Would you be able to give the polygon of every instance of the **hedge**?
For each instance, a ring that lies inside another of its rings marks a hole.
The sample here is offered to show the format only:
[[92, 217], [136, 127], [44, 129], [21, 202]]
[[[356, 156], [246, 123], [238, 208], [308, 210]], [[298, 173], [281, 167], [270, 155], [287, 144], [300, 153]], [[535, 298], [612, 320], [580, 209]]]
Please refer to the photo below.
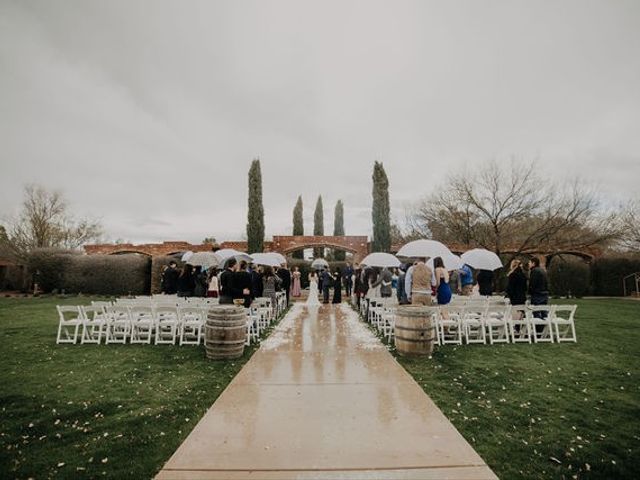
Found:
[[581, 259], [569, 256], [554, 256], [548, 268], [548, 273], [550, 293], [554, 296], [571, 297], [582, 297], [588, 294], [590, 289], [590, 269], [588, 264]]
[[[591, 294], [597, 296], [623, 296], [623, 278], [627, 275], [640, 272], [640, 256], [620, 256], [618, 257], [602, 257], [593, 261], [591, 268]], [[632, 287], [629, 282], [628, 287]]]
[[79, 293], [109, 295], [144, 295], [150, 293], [151, 268], [151, 257], [136, 254], [114, 255], [82, 255], [75, 252], [45, 249], [32, 252], [29, 257], [27, 262], [30, 273], [34, 276], [34, 281], [38, 282], [40, 290], [46, 293], [56, 291], [63, 291], [67, 293]]

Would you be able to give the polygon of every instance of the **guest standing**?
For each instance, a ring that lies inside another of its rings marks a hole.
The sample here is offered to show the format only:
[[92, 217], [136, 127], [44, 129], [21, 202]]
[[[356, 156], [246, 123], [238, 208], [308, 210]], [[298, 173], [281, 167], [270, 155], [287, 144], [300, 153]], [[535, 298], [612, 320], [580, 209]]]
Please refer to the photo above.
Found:
[[449, 273], [445, 267], [441, 257], [436, 257], [434, 260], [434, 269], [436, 285], [435, 286], [438, 305], [446, 305], [450, 303], [452, 294], [449, 282], [450, 278]]
[[165, 272], [164, 277], [164, 282], [165, 286], [164, 293], [169, 294], [176, 294], [177, 288], [178, 280], [180, 273], [177, 269], [177, 264], [175, 261], [171, 261], [168, 268]]
[[292, 275], [292, 284], [291, 295], [296, 298], [301, 297], [301, 272], [299, 271], [299, 267], [295, 266]]
[[272, 308], [276, 308], [277, 304], [276, 291], [282, 282], [281, 278], [276, 275], [273, 270], [271, 266], [265, 266], [263, 272], [263, 295], [270, 298], [272, 303]]
[[[527, 278], [522, 268], [521, 260], [515, 259], [511, 261], [510, 268], [507, 278], [506, 295], [509, 299], [511, 305], [523, 305], [526, 303], [527, 283], [528, 283]], [[522, 318], [523, 311], [521, 311], [520, 318]]]
[[387, 298], [392, 296], [392, 275], [388, 268], [384, 267], [378, 275], [376, 280], [371, 284], [371, 288], [375, 289], [379, 287], [380, 291], [380, 297]]
[[332, 303], [336, 304], [340, 304], [342, 301], [342, 278], [343, 280], [342, 272], [337, 268], [333, 277], [333, 284], [334, 290], [333, 301]]
[[177, 285], [177, 295], [180, 297], [192, 297], [194, 293], [195, 285], [195, 280], [193, 272], [193, 266], [187, 263], [183, 268], [178, 278]]
[[261, 267], [254, 265], [250, 265], [251, 285], [251, 294], [253, 299], [258, 298], [263, 296], [263, 284], [262, 271]]
[[353, 278], [354, 270], [349, 262], [347, 263], [345, 268], [343, 272], [343, 283], [345, 287], [345, 294], [348, 298], [352, 296]]
[[193, 297], [205, 297], [208, 288], [206, 274], [202, 270], [202, 266], [196, 266], [194, 272], [194, 292]]
[[244, 308], [249, 308], [252, 300], [251, 290], [252, 286], [251, 275], [247, 270], [248, 265], [246, 261], [242, 260], [239, 265], [238, 269], [233, 276], [234, 290], [235, 294], [234, 299], [242, 299], [244, 303]]
[[281, 288], [285, 291], [286, 297], [286, 305], [288, 306], [290, 302], [291, 273], [288, 269], [286, 263], [283, 263], [280, 269], [278, 269], [277, 275], [282, 280], [281, 284]]
[[474, 281], [473, 280], [473, 273], [468, 264], [464, 264], [462, 268], [458, 271], [459, 285], [459, 293], [465, 296], [469, 296], [472, 294]]
[[482, 296], [491, 296], [493, 293], [493, 281], [494, 275], [493, 271], [485, 270], [479, 270], [476, 278], [479, 288], [479, 294]]
[[219, 304], [233, 304], [233, 299], [238, 296], [235, 288], [234, 276], [238, 268], [237, 259], [233, 258], [227, 260], [225, 269], [220, 276], [220, 297]]
[[209, 271], [209, 279], [208, 284], [207, 297], [215, 298], [219, 298], [219, 289], [218, 272], [216, 268], [211, 268]]
[[411, 304], [428, 306], [432, 304], [432, 279], [433, 275], [431, 270], [425, 263], [425, 259], [421, 259], [412, 267], [410, 280], [411, 284]]

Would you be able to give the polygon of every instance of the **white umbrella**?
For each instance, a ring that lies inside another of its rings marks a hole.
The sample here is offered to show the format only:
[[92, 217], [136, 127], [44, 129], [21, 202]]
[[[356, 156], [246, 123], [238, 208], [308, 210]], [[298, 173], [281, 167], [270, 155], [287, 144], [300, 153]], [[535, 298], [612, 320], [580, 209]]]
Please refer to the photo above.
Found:
[[327, 261], [323, 259], [317, 259], [312, 262], [311, 267], [315, 269], [321, 269], [323, 268], [328, 269], [329, 265]]
[[398, 251], [397, 256], [401, 257], [416, 258], [431, 258], [439, 256], [443, 257], [452, 253], [443, 243], [433, 240], [424, 239], [410, 242], [405, 245]]
[[267, 252], [266, 255], [272, 256], [272, 257], [277, 259], [280, 265], [281, 264], [287, 263], [287, 260], [285, 256], [277, 252]]
[[252, 262], [252, 257], [245, 253], [238, 251], [234, 249], [226, 248], [228, 249], [222, 249], [215, 252], [221, 259], [221, 260], [225, 261], [230, 258], [235, 258], [239, 261], [244, 260], [248, 262]]
[[464, 263], [476, 269], [492, 271], [504, 267], [499, 257], [495, 253], [485, 249], [473, 249], [462, 254], [461, 258]]
[[194, 252], [190, 251], [188, 251], [184, 253], [181, 258], [181, 261], [186, 262], [194, 255]]
[[367, 266], [374, 267], [379, 267], [398, 268], [401, 266], [401, 262], [392, 254], [380, 252], [375, 252], [377, 253], [372, 253], [366, 256], [360, 263]]
[[192, 253], [188, 260], [188, 263], [195, 266], [201, 266], [206, 269], [213, 267], [219, 267], [223, 262], [222, 258], [219, 257], [216, 253], [204, 251], [205, 252], [200, 252]]
[[[445, 255], [437, 255], [442, 258], [445, 269], [450, 270], [448, 271], [460, 269], [464, 264], [461, 258], [454, 254], [450, 253]], [[434, 261], [435, 257], [429, 259], [426, 263], [427, 266], [433, 270], [434, 268]]]
[[251, 255], [252, 259], [252, 263], [259, 265], [275, 267], [279, 267], [281, 263], [280, 263], [279, 259], [274, 256], [267, 253], [255, 253]]

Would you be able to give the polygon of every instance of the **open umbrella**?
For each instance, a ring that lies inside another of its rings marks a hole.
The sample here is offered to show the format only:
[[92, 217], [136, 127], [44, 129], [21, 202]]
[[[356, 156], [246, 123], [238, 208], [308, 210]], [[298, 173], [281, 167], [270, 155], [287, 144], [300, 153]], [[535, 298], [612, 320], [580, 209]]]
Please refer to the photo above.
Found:
[[279, 264], [282, 264], [287, 263], [287, 260], [285, 256], [277, 252], [267, 252], [266, 255], [272, 256], [278, 260]]
[[462, 254], [461, 258], [464, 263], [476, 269], [492, 271], [504, 267], [499, 257], [495, 253], [485, 249], [473, 249]]
[[401, 262], [392, 254], [380, 252], [375, 252], [377, 253], [372, 253], [366, 256], [360, 263], [367, 266], [374, 267], [379, 267], [398, 268], [401, 266]]
[[219, 257], [216, 253], [212, 252], [208, 252], [200, 252], [192, 253], [187, 262], [195, 266], [201, 266], [205, 269], [208, 269], [212, 267], [220, 267], [223, 262], [223, 259]]
[[281, 263], [278, 258], [274, 256], [267, 253], [254, 253], [251, 255], [252, 259], [252, 264], [259, 265], [275, 267], [280, 267]]
[[190, 251], [188, 251], [184, 253], [181, 258], [181, 261], [186, 262], [188, 262], [190, 258], [194, 255], [194, 252]]
[[215, 252], [221, 259], [221, 260], [225, 261], [230, 258], [234, 258], [239, 261], [244, 260], [248, 262], [252, 262], [252, 257], [245, 253], [238, 251], [234, 249], [226, 248], [228, 249], [222, 249]]
[[[437, 255], [442, 258], [444, 266], [448, 271], [460, 269], [464, 264], [461, 258], [454, 254], [450, 253], [445, 255]], [[437, 257], [431, 257], [426, 263], [427, 266], [433, 270], [434, 268], [434, 259]]]
[[311, 267], [314, 269], [328, 269], [329, 265], [327, 261], [323, 259], [316, 259], [312, 262]]
[[410, 242], [405, 245], [398, 251], [397, 256], [409, 258], [431, 258], [439, 256], [443, 257], [452, 254], [446, 246], [440, 242], [433, 240], [423, 239]]

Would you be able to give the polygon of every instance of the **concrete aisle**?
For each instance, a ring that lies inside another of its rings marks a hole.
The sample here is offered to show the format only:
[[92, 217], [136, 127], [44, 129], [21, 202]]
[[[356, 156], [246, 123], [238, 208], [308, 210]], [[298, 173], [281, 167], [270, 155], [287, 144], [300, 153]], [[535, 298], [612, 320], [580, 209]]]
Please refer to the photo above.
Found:
[[278, 479], [289, 478], [312, 479], [322, 478], [447, 479], [493, 479], [497, 478], [420, 387], [358, 319], [357, 315], [346, 305], [309, 308], [297, 303], [212, 406], [157, 476], [159, 480], [178, 479]]

